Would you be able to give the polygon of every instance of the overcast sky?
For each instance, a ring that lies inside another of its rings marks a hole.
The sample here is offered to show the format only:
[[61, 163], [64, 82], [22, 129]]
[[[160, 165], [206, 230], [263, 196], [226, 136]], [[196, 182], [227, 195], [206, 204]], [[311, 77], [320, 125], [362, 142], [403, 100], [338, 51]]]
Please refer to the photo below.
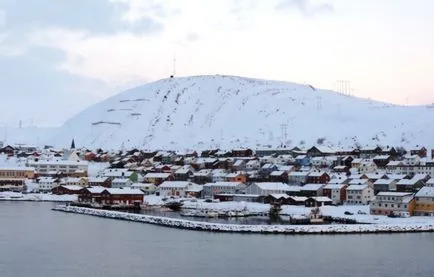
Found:
[[69, 117], [97, 102], [128, 88], [167, 77], [171, 74], [173, 55], [177, 57], [177, 75], [227, 74], [308, 83], [318, 87], [336, 89], [336, 80], [350, 80], [355, 95], [402, 104], [427, 104], [434, 101], [434, 1], [428, 0], [181, 0], [0, 0], [0, 124], [14, 126], [22, 119], [24, 127], [30, 124], [41, 126], [60, 125]]

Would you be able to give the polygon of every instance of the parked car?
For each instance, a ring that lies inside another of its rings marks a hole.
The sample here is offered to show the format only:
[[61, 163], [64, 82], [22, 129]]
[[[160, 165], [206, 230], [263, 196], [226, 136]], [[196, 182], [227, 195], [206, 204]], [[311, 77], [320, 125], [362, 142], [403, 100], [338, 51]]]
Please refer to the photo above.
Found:
[[344, 214], [347, 215], [353, 215], [353, 213], [348, 211], [345, 211]]
[[360, 210], [358, 212], [359, 215], [366, 215], [367, 213]]

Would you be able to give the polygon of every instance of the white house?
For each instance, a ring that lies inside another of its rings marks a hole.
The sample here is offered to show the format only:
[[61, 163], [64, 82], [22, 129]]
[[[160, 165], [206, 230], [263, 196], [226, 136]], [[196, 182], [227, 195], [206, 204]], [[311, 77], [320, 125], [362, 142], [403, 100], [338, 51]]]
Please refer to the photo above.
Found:
[[149, 195], [155, 193], [155, 192], [157, 188], [154, 184], [150, 183], [134, 183], [132, 184], [131, 185], [131, 189], [138, 189], [144, 192], [146, 194], [144, 195]]
[[370, 187], [367, 185], [351, 185], [347, 187], [346, 205], [347, 204], [360, 204], [365, 205], [369, 204], [371, 200], [374, 196], [374, 190]]
[[175, 196], [184, 197], [188, 196], [189, 193], [192, 192], [196, 193], [201, 191], [202, 187], [195, 183], [186, 181], [165, 181], [159, 186], [158, 186], [157, 190], [161, 196], [165, 197], [170, 196]]
[[275, 182], [277, 183], [269, 182], [265, 182], [263, 183], [254, 183], [248, 187], [247, 186], [246, 193], [247, 194], [252, 195], [256, 195], [267, 196], [271, 194], [284, 194], [290, 191], [289, 185], [282, 183]]
[[305, 172], [298, 171], [294, 172], [290, 172], [288, 175], [288, 181], [290, 184], [297, 185], [305, 184], [309, 175], [309, 172]]
[[51, 192], [52, 189], [58, 184], [54, 178], [50, 177], [40, 177], [38, 180], [38, 191], [44, 193]]
[[48, 173], [53, 172], [61, 172], [68, 175], [73, 173], [80, 172], [84, 172], [87, 176], [88, 168], [88, 161], [80, 161], [58, 160], [42, 160], [34, 161], [28, 160], [27, 166], [33, 167], [38, 172], [42, 175], [50, 174]]
[[118, 188], [131, 187], [132, 183], [133, 183], [130, 179], [120, 178], [116, 178], [112, 180], [111, 187], [114, 188]]
[[215, 183], [208, 183], [203, 186], [203, 196], [206, 198], [211, 198], [215, 196], [213, 195], [220, 194], [238, 194], [243, 193], [246, 187], [243, 183], [237, 182], [217, 182]]

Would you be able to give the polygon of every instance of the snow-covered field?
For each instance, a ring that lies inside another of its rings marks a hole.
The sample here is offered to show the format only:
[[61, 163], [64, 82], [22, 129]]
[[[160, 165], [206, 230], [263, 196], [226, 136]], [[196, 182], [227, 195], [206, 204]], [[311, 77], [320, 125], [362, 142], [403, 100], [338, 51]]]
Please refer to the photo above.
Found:
[[77, 201], [77, 195], [60, 195], [44, 194], [32, 193], [26, 194], [11, 192], [0, 192], [0, 202], [1, 200], [10, 201], [36, 201], [57, 202], [66, 202]]
[[[337, 218], [344, 218], [353, 219], [361, 223], [386, 224], [434, 224], [434, 217], [422, 217], [396, 218], [391, 218], [386, 216], [372, 215], [369, 214], [369, 206], [355, 205], [344, 205], [342, 206], [326, 206], [320, 207], [321, 213], [325, 216], [331, 216]], [[183, 208], [194, 209], [220, 211], [241, 211], [243, 210], [256, 213], [266, 213], [269, 211], [270, 205], [261, 203], [241, 202], [226, 202], [208, 203], [201, 200], [195, 200], [192, 203], [191, 199], [186, 199], [182, 202], [184, 203]], [[289, 215], [294, 217], [309, 216], [311, 209], [303, 206], [295, 206], [283, 205], [281, 215]], [[161, 197], [152, 195], [148, 196], [145, 196], [145, 202], [149, 205], [160, 205], [165, 204]], [[346, 211], [353, 213], [353, 215], [345, 215]], [[363, 214], [359, 214], [359, 210]]]
[[327, 225], [247, 225], [225, 224], [203, 222], [180, 219], [153, 216], [101, 210], [60, 205], [53, 209], [58, 211], [88, 215], [123, 220], [159, 225], [177, 228], [217, 232], [263, 233], [266, 234], [276, 233], [287, 234], [317, 234], [362, 233], [400, 232], [434, 232], [434, 221], [421, 223], [411, 222], [404, 222], [369, 224], [337, 225], [339, 224]]

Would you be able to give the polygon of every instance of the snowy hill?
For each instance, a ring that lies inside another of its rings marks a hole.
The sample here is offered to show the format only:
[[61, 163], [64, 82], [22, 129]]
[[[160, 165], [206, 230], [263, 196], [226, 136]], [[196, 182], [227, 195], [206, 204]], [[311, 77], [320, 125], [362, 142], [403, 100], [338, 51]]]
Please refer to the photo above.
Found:
[[346, 96], [335, 92], [316, 89], [310, 86], [284, 82], [260, 80], [229, 76], [198, 76], [160, 80], [119, 94], [89, 108], [66, 122], [48, 143], [59, 146], [67, 146], [74, 136], [77, 146], [113, 148], [130, 147], [169, 149], [203, 149], [209, 147], [231, 148], [236, 147], [263, 147], [267, 145], [277, 146], [285, 143], [289, 146], [316, 144], [318, 139], [325, 138], [325, 144], [339, 146], [388, 144], [406, 146], [420, 144], [432, 146], [434, 135], [434, 109], [427, 106], [411, 107], [398, 106], [370, 100]]

